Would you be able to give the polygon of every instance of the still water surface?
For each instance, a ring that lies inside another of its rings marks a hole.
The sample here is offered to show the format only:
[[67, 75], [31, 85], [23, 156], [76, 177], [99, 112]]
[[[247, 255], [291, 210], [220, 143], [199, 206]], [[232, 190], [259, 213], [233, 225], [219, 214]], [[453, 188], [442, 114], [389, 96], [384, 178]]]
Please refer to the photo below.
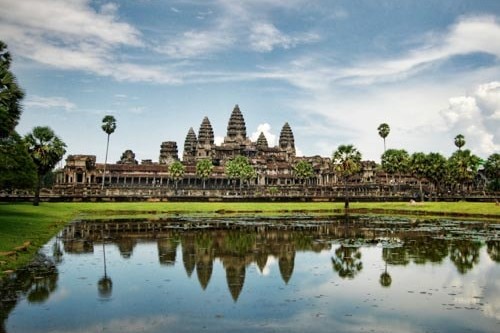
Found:
[[167, 220], [83, 221], [72, 224], [43, 248], [40, 267], [19, 273], [19, 279], [11, 281], [10, 290], [2, 290], [2, 332], [306, 332], [500, 332], [500, 246], [498, 225], [448, 221], [419, 221], [398, 218], [306, 219], [177, 219]]

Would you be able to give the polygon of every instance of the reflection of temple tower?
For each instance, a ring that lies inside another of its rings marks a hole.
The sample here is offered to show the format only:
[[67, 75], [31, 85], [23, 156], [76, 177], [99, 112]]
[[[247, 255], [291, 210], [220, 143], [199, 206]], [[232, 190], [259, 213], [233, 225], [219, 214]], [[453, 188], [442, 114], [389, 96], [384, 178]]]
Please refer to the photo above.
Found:
[[162, 264], [170, 265], [174, 265], [176, 260], [177, 242], [170, 238], [164, 238], [162, 239], [158, 239], [157, 244], [158, 248], [159, 262]]
[[257, 266], [258, 266], [261, 273], [263, 273], [263, 271], [266, 266], [268, 258], [268, 254], [263, 252], [259, 252], [256, 256], [256, 260]]
[[226, 276], [228, 287], [234, 302], [237, 302], [243, 288], [246, 273], [245, 264], [242, 260], [242, 258], [234, 257], [224, 261], [224, 265], [226, 272]]
[[133, 250], [136, 244], [136, 240], [132, 238], [128, 238], [124, 237], [125, 238], [119, 238], [115, 241], [118, 246], [120, 253], [123, 258], [128, 259], [132, 256], [133, 252]]
[[200, 284], [204, 291], [206, 289], [210, 281], [213, 270], [213, 259], [208, 255], [203, 255], [197, 260], [196, 265], [197, 276]]
[[182, 238], [182, 254], [184, 267], [189, 278], [190, 277], [191, 277], [196, 265], [195, 256], [195, 248], [194, 239], [193, 235], [190, 234], [186, 235]]
[[294, 267], [295, 252], [291, 245], [285, 245], [283, 249], [280, 251], [279, 262], [279, 268], [281, 276], [285, 283], [288, 284], [289, 281], [293, 273]]

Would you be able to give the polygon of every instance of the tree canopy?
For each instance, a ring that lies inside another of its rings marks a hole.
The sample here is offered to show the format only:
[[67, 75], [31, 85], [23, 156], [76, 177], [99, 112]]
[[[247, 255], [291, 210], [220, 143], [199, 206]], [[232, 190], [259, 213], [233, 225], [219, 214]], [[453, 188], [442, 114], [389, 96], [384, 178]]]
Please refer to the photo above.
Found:
[[34, 204], [38, 206], [39, 198], [39, 194], [42, 178], [55, 167], [62, 158], [66, 152], [66, 144], [57, 136], [51, 128], [39, 126], [33, 129], [32, 132], [26, 135], [25, 140], [30, 155], [36, 167], [38, 178], [35, 194]]
[[4, 42], [0, 41], [0, 138], [4, 138], [8, 137], [13, 133], [22, 113], [21, 101], [24, 96], [22, 89], [18, 86], [17, 81], [14, 75], [10, 70], [11, 58], [10, 54], [7, 50], [7, 46]]

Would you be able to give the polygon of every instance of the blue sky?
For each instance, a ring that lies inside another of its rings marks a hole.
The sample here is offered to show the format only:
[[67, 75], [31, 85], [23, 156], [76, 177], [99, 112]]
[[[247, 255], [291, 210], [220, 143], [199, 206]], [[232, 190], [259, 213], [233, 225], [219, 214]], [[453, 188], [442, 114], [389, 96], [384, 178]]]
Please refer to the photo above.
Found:
[[22, 135], [39, 125], [50, 125], [68, 145], [68, 154], [96, 154], [99, 162], [104, 160], [106, 136], [100, 127], [103, 116], [110, 113], [117, 118], [117, 131], [111, 136], [110, 161], [117, 161], [124, 150], [133, 149], [137, 158], [157, 161], [162, 141], [177, 141], [180, 155], [189, 126], [197, 132], [204, 115], [209, 117], [218, 140], [224, 138], [229, 117], [235, 104], [239, 104], [246, 121], [248, 135], [256, 137], [263, 130], [270, 143], [275, 143], [284, 122], [290, 122], [299, 154], [330, 156], [339, 144], [354, 144], [366, 159], [379, 161], [384, 146], [376, 128], [385, 121], [392, 127], [387, 142], [388, 148], [403, 148], [409, 151], [440, 152], [448, 156], [454, 151], [453, 138], [461, 132], [466, 138], [466, 147], [483, 158], [500, 150], [500, 0], [347, 1], [305, 0], [186, 0], [182, 1], [154, 0], [95, 1], [83, 0], [0, 0], [0, 39], [6, 41], [14, 58], [13, 70], [26, 93], [22, 118], [17, 129]]

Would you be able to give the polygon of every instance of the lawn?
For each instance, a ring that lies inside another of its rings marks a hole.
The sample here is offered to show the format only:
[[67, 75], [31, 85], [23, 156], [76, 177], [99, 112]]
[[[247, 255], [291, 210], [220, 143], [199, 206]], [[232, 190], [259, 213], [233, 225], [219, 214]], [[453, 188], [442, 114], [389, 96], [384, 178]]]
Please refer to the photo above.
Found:
[[[38, 249], [42, 246], [69, 222], [78, 217], [121, 216], [129, 214], [193, 214], [202, 215], [225, 214], [248, 214], [271, 215], [300, 213], [313, 214], [326, 214], [343, 213], [343, 203], [296, 203], [194, 203], [190, 202], [174, 203], [165, 202], [161, 203], [139, 202], [141, 203], [43, 203], [37, 208], [28, 203], [18, 204], [0, 204], [0, 277], [6, 272], [26, 264], [31, 259]], [[458, 202], [447, 203], [437, 202], [415, 203], [361, 203], [351, 202], [351, 209], [355, 213], [398, 214], [465, 216], [500, 221], [500, 207], [494, 203], [480, 203]]]

